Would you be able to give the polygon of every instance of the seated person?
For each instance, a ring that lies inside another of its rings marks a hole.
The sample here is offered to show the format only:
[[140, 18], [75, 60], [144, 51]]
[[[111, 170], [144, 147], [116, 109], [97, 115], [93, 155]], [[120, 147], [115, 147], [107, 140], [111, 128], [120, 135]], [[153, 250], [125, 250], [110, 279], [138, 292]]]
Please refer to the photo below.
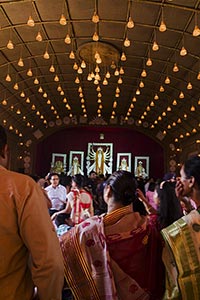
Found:
[[84, 176], [80, 174], [76, 174], [76, 175], [72, 177], [72, 187], [70, 191], [67, 195], [67, 203], [64, 209], [54, 213], [51, 217], [52, 221], [60, 215], [70, 213], [70, 219], [67, 219], [66, 222], [68, 225], [73, 226], [80, 223], [86, 219], [94, 214], [93, 209], [93, 203], [91, 194], [87, 191], [85, 190], [84, 186], [85, 180]]
[[148, 222], [147, 214], [143, 204], [136, 196], [136, 182], [132, 174], [126, 171], [117, 171], [112, 174], [106, 182], [104, 190], [104, 199], [108, 206], [107, 214], [91, 217], [75, 227], [60, 237], [60, 243], [64, 259], [65, 269], [65, 278], [74, 295], [75, 299], [108, 299], [113, 300], [117, 299], [134, 300], [138, 299], [147, 300], [161, 300], [163, 296], [164, 284], [164, 268], [162, 262], [162, 246], [160, 234], [154, 225]]

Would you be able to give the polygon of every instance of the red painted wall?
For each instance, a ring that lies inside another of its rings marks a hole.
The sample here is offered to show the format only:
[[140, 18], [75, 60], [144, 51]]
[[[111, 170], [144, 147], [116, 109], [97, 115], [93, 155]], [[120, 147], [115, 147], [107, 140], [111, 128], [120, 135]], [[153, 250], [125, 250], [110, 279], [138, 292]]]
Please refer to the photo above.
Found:
[[[37, 145], [36, 156], [36, 173], [39, 175], [44, 175], [48, 173], [50, 168], [52, 153], [63, 153], [67, 154], [67, 169], [68, 171], [69, 157], [69, 151], [84, 151], [84, 160], [86, 163], [87, 147], [88, 143], [113, 143], [113, 171], [116, 171], [117, 152], [132, 152], [132, 170], [134, 170], [134, 156], [149, 156], [150, 160], [149, 165], [150, 176], [157, 178], [162, 178], [164, 173], [164, 152], [162, 147], [152, 139], [138, 132], [131, 129], [122, 128], [94, 127], [71, 127], [59, 131], [48, 137]], [[100, 133], [104, 133], [104, 140], [99, 140]]]

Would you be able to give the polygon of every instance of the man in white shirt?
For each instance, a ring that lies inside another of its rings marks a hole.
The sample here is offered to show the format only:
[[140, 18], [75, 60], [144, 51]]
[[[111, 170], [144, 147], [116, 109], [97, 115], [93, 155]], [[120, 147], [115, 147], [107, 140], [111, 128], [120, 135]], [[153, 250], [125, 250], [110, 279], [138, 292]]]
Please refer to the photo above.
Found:
[[[36, 299], [45, 300], [61, 300], [61, 292], [63, 287], [64, 271], [64, 266], [58, 240], [50, 218], [41, 188], [28, 176], [7, 170], [9, 159], [9, 153], [6, 134], [4, 128], [0, 125], [0, 223], [0, 299], [13, 300], [32, 300]], [[37, 289], [37, 294], [34, 293]]]
[[59, 175], [56, 173], [51, 173], [50, 176], [50, 183], [52, 184], [45, 188], [45, 189], [50, 200], [52, 204], [52, 206], [49, 211], [50, 215], [62, 209], [65, 207], [67, 196], [66, 188], [63, 186], [59, 184]]

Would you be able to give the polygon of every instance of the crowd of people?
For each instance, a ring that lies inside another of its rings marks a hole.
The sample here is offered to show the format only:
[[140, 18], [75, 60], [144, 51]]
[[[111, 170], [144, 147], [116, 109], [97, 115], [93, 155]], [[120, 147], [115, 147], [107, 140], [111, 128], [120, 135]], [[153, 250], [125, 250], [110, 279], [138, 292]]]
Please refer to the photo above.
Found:
[[200, 189], [200, 157], [196, 156], [190, 158], [181, 165], [180, 177], [175, 178], [175, 174], [168, 174], [167, 178], [156, 180], [152, 178], [145, 181], [142, 177], [135, 178], [132, 173], [124, 170], [117, 171], [107, 176], [97, 175], [95, 171], [91, 171], [88, 177], [81, 174], [60, 176], [57, 172], [49, 174], [44, 178], [34, 177], [35, 181], [28, 176], [8, 171], [9, 151], [5, 130], [0, 125], [0, 170], [1, 182], [0, 211], [0, 236], [1, 240], [0, 255], [1, 260], [0, 269], [0, 299], [14, 300], [69, 300], [73, 299], [118, 300], [122, 299], [131, 300], [157, 300], [168, 299], [181, 300], [200, 299]]

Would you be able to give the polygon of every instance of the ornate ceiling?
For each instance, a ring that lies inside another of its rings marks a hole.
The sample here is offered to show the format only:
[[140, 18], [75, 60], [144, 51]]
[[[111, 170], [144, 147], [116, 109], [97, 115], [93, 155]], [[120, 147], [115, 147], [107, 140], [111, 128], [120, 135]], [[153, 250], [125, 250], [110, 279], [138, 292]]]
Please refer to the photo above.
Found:
[[22, 144], [32, 143], [64, 127], [81, 125], [116, 126], [122, 126], [136, 129], [164, 144], [176, 143], [184, 143], [189, 139], [197, 140], [200, 129], [200, 62], [199, 58], [200, 50], [200, 0], [156, 0], [152, 1], [136, 0], [41, 0], [7, 1], [0, 1], [0, 96], [0, 123], [10, 130], [11, 134], [18, 135]]

